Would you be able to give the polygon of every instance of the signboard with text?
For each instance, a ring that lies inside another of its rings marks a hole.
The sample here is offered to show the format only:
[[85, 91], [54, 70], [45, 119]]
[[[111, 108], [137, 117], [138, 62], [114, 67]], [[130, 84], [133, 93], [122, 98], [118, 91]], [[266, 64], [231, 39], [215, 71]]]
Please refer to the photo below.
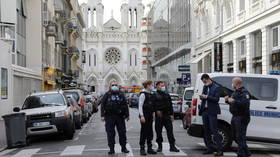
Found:
[[221, 42], [215, 42], [214, 45], [214, 71], [217, 72], [222, 72], [223, 70], [223, 64], [222, 55], [223, 51], [222, 44]]
[[178, 71], [181, 72], [190, 72], [190, 65], [179, 65], [178, 67]]

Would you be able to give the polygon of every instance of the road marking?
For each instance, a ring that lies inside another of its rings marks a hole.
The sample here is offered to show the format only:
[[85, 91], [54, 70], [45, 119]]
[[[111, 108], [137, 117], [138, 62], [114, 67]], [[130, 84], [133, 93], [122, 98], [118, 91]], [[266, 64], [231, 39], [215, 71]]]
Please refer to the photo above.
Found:
[[247, 144], [249, 148], [268, 148], [264, 146], [259, 144]]
[[197, 144], [203, 147], [205, 147], [205, 144], [203, 143], [199, 143]]
[[18, 149], [8, 149], [6, 150], [5, 150], [1, 152], [0, 151], [0, 156], [3, 156], [12, 152]]
[[[127, 157], [134, 157], [130, 144], [128, 143], [126, 146], [129, 151], [128, 155], [127, 153], [126, 156]], [[122, 152], [121, 153], [121, 148], [120, 144], [115, 144], [115, 150], [116, 154], [121, 154]]]
[[169, 143], [162, 143], [163, 148], [162, 153], [166, 156], [188, 156], [188, 155], [178, 148], [180, 151], [181, 152], [171, 152], [169, 151], [170, 147]]
[[12, 156], [13, 157], [31, 157], [35, 154], [40, 151], [40, 148], [35, 148], [37, 149], [28, 149], [19, 151], [19, 152]]
[[224, 152], [224, 156], [232, 156], [236, 157], [238, 155], [236, 153], [232, 152]]
[[62, 153], [59, 155], [63, 156], [76, 155], [82, 155], [83, 151], [85, 147], [85, 145], [79, 145], [77, 146], [70, 146], [66, 147]]

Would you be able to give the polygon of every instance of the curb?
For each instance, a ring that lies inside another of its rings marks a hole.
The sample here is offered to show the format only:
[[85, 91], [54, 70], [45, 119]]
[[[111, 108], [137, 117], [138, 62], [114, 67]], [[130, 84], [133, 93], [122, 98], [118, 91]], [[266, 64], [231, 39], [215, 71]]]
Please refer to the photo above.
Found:
[[7, 149], [7, 145], [5, 145], [1, 148], [0, 146], [0, 152], [1, 152]]

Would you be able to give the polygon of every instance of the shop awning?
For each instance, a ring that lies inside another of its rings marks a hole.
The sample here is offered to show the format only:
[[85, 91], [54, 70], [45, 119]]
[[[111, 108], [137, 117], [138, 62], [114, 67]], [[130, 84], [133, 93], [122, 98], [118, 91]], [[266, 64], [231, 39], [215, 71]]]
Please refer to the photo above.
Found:
[[211, 51], [207, 51], [209, 52], [206, 52], [195, 58], [194, 58], [187, 62], [187, 64], [196, 64], [208, 55], [209, 55]]

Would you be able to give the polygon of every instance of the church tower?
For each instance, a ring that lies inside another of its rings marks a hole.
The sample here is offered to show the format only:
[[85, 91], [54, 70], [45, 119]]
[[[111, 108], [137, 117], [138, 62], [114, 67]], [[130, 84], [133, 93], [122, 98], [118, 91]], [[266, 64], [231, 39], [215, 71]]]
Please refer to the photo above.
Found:
[[85, 20], [87, 25], [87, 28], [96, 28], [100, 33], [102, 30], [103, 25], [104, 11], [104, 7], [102, 3], [102, 0], [88, 0], [88, 1], [87, 5], [83, 4], [82, 6], [82, 10], [84, 17]]
[[124, 29], [129, 30], [129, 29], [136, 30], [141, 30], [141, 19], [144, 15], [144, 5], [142, 4], [142, 0], [124, 0], [122, 5], [121, 8], [121, 22], [124, 28]]

